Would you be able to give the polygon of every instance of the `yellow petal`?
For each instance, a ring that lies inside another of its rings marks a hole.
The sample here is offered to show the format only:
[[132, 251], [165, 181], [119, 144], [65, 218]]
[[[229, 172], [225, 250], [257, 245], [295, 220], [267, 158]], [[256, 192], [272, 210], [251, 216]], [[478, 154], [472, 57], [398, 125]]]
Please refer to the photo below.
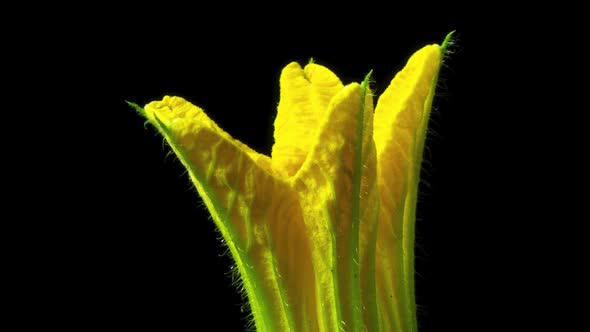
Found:
[[274, 137], [275, 141], [272, 151], [272, 165], [285, 176], [291, 176], [295, 174], [305, 159], [313, 143], [314, 138], [317, 134], [318, 124], [322, 118], [333, 96], [342, 89], [342, 84], [336, 75], [326, 68], [316, 64], [308, 64], [303, 70], [299, 64], [293, 62], [286, 66], [281, 73], [280, 82], [280, 102], [278, 108], [278, 112], [274, 125]]
[[244, 249], [250, 248], [254, 240], [250, 223], [241, 215], [244, 209], [250, 209], [258, 193], [267, 192], [269, 188], [280, 182], [279, 178], [274, 177], [269, 167], [268, 158], [255, 152], [222, 130], [198, 107], [179, 97], [166, 97], [161, 101], [153, 102], [145, 106], [146, 115], [163, 131], [166, 138], [189, 170], [190, 175], [207, 205], [213, 212], [215, 219], [227, 214], [229, 218], [222, 218], [233, 221], [231, 225], [219, 225], [223, 232], [230, 228], [241, 237], [238, 242]]
[[[309, 311], [308, 307], [315, 308], [315, 298], [300, 290], [313, 288], [311, 256], [296, 194], [287, 183], [273, 175], [268, 158], [255, 152], [219, 128], [201, 109], [178, 97], [165, 97], [162, 101], [149, 103], [145, 108], [146, 115], [163, 133], [189, 172], [192, 179], [232, 252], [248, 294], [253, 314], [260, 330], [288, 330], [297, 326], [295, 320], [305, 321], [298, 316]], [[318, 319], [314, 315], [308, 319]]]
[[360, 231], [361, 219], [371, 214], [367, 201], [375, 181], [376, 161], [371, 131], [372, 119], [372, 99], [368, 93], [363, 104], [363, 88], [358, 84], [354, 83], [345, 87], [333, 98], [328, 107], [327, 113], [320, 122], [318, 132], [313, 138], [313, 145], [304, 163], [292, 180], [293, 186], [298, 193], [303, 211], [303, 218], [309, 235], [316, 282], [315, 293], [318, 300], [318, 317], [322, 319], [319, 326], [321, 331], [337, 331], [341, 327], [351, 328], [362, 321], [362, 300], [360, 296], [360, 278], [359, 261], [366, 251], [359, 247], [367, 243], [366, 237], [358, 234], [364, 231], [364, 226]]
[[377, 277], [377, 290], [382, 326], [394, 326], [403, 331], [415, 331], [415, 313], [414, 284], [413, 251], [416, 196], [424, 142], [431, 104], [441, 60], [441, 51], [439, 45], [429, 45], [416, 52], [410, 59], [402, 71], [397, 74], [389, 86], [379, 99], [375, 112], [374, 125], [374, 138], [377, 152], [379, 188], [381, 199], [377, 245], [377, 270], [381, 273]]

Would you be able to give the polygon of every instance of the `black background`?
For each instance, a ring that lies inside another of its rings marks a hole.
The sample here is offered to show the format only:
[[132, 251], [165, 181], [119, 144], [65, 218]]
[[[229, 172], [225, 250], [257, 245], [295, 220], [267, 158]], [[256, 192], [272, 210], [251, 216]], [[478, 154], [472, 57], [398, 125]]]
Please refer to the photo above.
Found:
[[[367, 72], [373, 69], [373, 90], [379, 95], [412, 53], [428, 43], [440, 43], [448, 32], [456, 29], [455, 42], [442, 70], [425, 152], [417, 222], [416, 281], [420, 331], [460, 331], [503, 330], [508, 321], [513, 329], [522, 318], [527, 277], [521, 278], [513, 272], [528, 261], [526, 252], [510, 251], [512, 238], [507, 229], [517, 230], [514, 222], [525, 220], [515, 208], [523, 196], [513, 176], [522, 171], [515, 162], [505, 162], [527, 153], [528, 139], [513, 140], [519, 119], [529, 116], [526, 109], [519, 108], [522, 100], [507, 100], [511, 92], [524, 91], [531, 77], [508, 70], [524, 54], [514, 47], [536, 36], [534, 30], [505, 31], [509, 18], [497, 18], [494, 29], [478, 15], [462, 15], [452, 10], [428, 17], [419, 11], [392, 13], [388, 8], [349, 8], [347, 14], [300, 7], [255, 16], [239, 13], [243, 8], [232, 8], [231, 13], [200, 8], [158, 8], [148, 13], [127, 13], [85, 22], [94, 28], [83, 34], [60, 61], [76, 60], [68, 87], [84, 98], [71, 122], [84, 121], [85, 126], [70, 126], [69, 136], [85, 137], [62, 148], [76, 159], [65, 171], [75, 182], [69, 191], [64, 218], [73, 218], [74, 222], [51, 227], [52, 232], [62, 233], [55, 242], [62, 249], [50, 265], [59, 283], [50, 287], [52, 296], [68, 304], [48, 319], [77, 327], [91, 327], [169, 330], [242, 331], [247, 320], [240, 307], [244, 302], [231, 284], [230, 271], [231, 262], [206, 211], [183, 168], [160, 138], [124, 101], [129, 100], [141, 105], [168, 95], [179, 95], [198, 105], [228, 133], [262, 153], [270, 154], [274, 116], [279, 99], [278, 80], [281, 68], [293, 60], [305, 64], [311, 58], [335, 71], [344, 83], [362, 80]], [[510, 49], [510, 60], [503, 56]]]

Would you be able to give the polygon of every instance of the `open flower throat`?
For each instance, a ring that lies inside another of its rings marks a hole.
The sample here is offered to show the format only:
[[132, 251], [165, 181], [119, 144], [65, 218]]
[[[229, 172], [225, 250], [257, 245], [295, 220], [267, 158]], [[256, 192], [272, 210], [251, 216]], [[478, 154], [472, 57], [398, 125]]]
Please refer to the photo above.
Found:
[[416, 52], [379, 98], [375, 107], [367, 78], [361, 83], [342, 84], [338, 77], [327, 68], [311, 63], [303, 68], [293, 62], [283, 69], [280, 79], [280, 101], [274, 127], [274, 145], [270, 157], [256, 152], [223, 131], [198, 107], [179, 97], [168, 97], [148, 104], [142, 109], [134, 105], [164, 136], [186, 168], [224, 238], [237, 265], [249, 302], [257, 331], [417, 331], [414, 292], [414, 223], [421, 160], [431, 104], [446, 41], [442, 45], [429, 45]]

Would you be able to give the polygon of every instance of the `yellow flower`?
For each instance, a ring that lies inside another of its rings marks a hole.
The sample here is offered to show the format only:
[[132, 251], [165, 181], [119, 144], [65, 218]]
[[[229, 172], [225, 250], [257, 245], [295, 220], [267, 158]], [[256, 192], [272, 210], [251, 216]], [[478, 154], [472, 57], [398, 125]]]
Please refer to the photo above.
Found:
[[283, 68], [280, 79], [280, 102], [274, 126], [274, 144], [271, 157], [257, 153], [222, 130], [198, 107], [179, 97], [165, 97], [160, 101], [151, 102], [142, 109], [134, 105], [164, 136], [185, 166], [233, 255], [248, 298], [257, 331], [416, 331], [413, 254], [416, 199], [423, 148], [433, 95], [447, 37], [443, 46], [429, 45], [416, 52], [380, 97], [373, 112], [373, 96], [368, 85], [369, 74], [362, 84], [354, 83], [343, 86], [338, 77], [325, 67], [312, 63], [302, 68], [295, 62]]

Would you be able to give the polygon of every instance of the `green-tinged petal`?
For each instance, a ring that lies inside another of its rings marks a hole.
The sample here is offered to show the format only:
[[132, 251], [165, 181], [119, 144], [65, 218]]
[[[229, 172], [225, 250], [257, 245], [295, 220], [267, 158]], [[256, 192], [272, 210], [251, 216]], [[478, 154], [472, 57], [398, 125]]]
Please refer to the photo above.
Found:
[[319, 122], [323, 117], [332, 98], [343, 86], [337, 76], [325, 67], [312, 63], [308, 64], [303, 70], [299, 64], [293, 62], [286, 66], [281, 73], [280, 82], [280, 101], [274, 125], [275, 129], [274, 134], [275, 142], [272, 151], [272, 163], [276, 170], [287, 176], [293, 176], [301, 166], [314, 142]]
[[379, 332], [378, 313], [377, 306], [375, 277], [376, 273], [376, 239], [378, 227], [378, 216], [380, 203], [377, 176], [377, 167], [376, 150], [373, 137], [373, 95], [368, 85], [372, 73], [368, 73], [360, 88], [364, 98], [362, 105], [364, 109], [363, 132], [362, 158], [357, 163], [357, 167], [361, 168], [360, 173], [361, 178], [358, 195], [360, 202], [359, 217], [360, 221], [359, 230], [359, 255], [360, 277], [361, 306], [362, 316], [365, 326], [364, 330]]
[[[177, 131], [185, 134], [190, 132], [190, 128], [195, 129], [208, 129], [217, 133], [225, 140], [230, 141], [237, 147], [248, 155], [256, 164], [270, 173], [274, 173], [271, 166], [270, 158], [253, 150], [246, 145], [239, 141], [234, 139], [227, 133], [217, 126], [217, 124], [208, 117], [202, 109], [188, 102], [184, 99], [180, 97], [174, 97], [166, 96], [160, 101], [155, 101], [145, 106], [145, 116], [158, 128], [159, 121], [168, 127], [174, 125]], [[190, 141], [186, 140], [187, 148], [194, 148], [194, 145], [203, 145], [196, 141]]]
[[145, 109], [146, 115], [162, 132], [183, 163], [189, 170], [190, 175], [200, 194], [205, 202], [230, 249], [241, 274], [244, 287], [247, 293], [258, 331], [287, 331], [297, 328], [296, 317], [307, 311], [306, 306], [315, 307], [315, 298], [300, 291], [309, 287], [313, 288], [311, 257], [297, 196], [287, 183], [279, 179], [267, 170], [266, 159], [225, 133], [197, 107], [178, 97], [166, 97], [161, 101], [148, 104]]
[[441, 61], [441, 48], [437, 45], [429, 45], [416, 52], [409, 60], [403, 70], [396, 75], [390, 85], [380, 97], [376, 108], [374, 122], [374, 136], [377, 153], [377, 163], [379, 188], [381, 199], [377, 245], [377, 269], [380, 275], [377, 276], [377, 291], [381, 322], [385, 327], [392, 326], [400, 330], [413, 332], [417, 330], [416, 321], [414, 289], [414, 231], [416, 200], [423, 149], [434, 90]]
[[[366, 235], [359, 238], [360, 220], [367, 215], [374, 217], [367, 207], [375, 202], [367, 203], [367, 199], [375, 196], [371, 194], [376, 172], [373, 141], [371, 136], [372, 110], [372, 98], [369, 93], [363, 103], [363, 87], [354, 83], [345, 87], [335, 95], [327, 108], [327, 112], [319, 124], [319, 129], [306, 160], [292, 180], [293, 186], [298, 193], [310, 242], [316, 282], [315, 292], [318, 303], [319, 331], [361, 330], [363, 325], [362, 302], [360, 291], [361, 280], [359, 262], [361, 256], [365, 255], [365, 250], [358, 244], [367, 245]], [[371, 228], [367, 222], [367, 229]]]

